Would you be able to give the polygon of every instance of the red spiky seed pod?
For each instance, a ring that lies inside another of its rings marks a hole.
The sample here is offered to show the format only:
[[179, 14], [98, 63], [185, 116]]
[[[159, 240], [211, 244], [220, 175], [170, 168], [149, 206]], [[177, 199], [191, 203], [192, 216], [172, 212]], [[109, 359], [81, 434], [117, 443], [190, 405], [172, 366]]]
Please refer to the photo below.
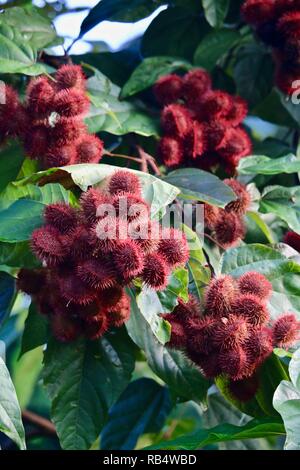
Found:
[[73, 230], [77, 226], [78, 220], [78, 214], [75, 208], [72, 207], [65, 203], [53, 203], [55, 204], [50, 204], [46, 206], [44, 213], [45, 220], [48, 225], [52, 226], [56, 229], [62, 234], [65, 234]]
[[5, 138], [10, 136], [14, 138], [20, 136], [25, 132], [27, 125], [27, 117], [23, 106], [19, 103], [18, 96], [14, 89], [8, 85], [4, 85], [4, 90], [2, 90], [4, 101], [3, 103], [0, 103], [0, 144]]
[[170, 339], [167, 346], [176, 349], [183, 349], [186, 347], [187, 341], [187, 335], [184, 326], [169, 314], [162, 315], [162, 317], [171, 324], [171, 335]]
[[212, 85], [211, 78], [208, 72], [202, 69], [194, 69], [189, 72], [184, 76], [183, 83], [183, 96], [185, 100], [189, 106], [194, 107], [195, 103], [199, 103], [205, 94], [211, 89]]
[[220, 210], [219, 218], [214, 228], [217, 242], [221, 245], [223, 249], [236, 246], [245, 235], [245, 226], [243, 220], [237, 214], [233, 213], [228, 213], [224, 210]]
[[248, 111], [248, 106], [246, 101], [237, 95], [236, 97], [232, 97], [232, 102], [231, 107], [227, 113], [226, 113], [222, 119], [223, 120], [225, 125], [230, 125], [234, 127], [236, 127], [240, 125], [243, 121], [247, 115]]
[[194, 295], [190, 294], [187, 303], [180, 298], [178, 298], [178, 302], [177, 306], [173, 310], [172, 314], [176, 319], [177, 321], [185, 323], [188, 329], [190, 326], [188, 321], [196, 321], [196, 327], [193, 322], [191, 328], [196, 328], [198, 324], [197, 322], [200, 318], [201, 308], [198, 300]]
[[238, 296], [234, 303], [232, 310], [236, 315], [246, 319], [251, 324], [257, 326], [263, 324], [269, 320], [269, 313], [264, 302], [258, 297], [254, 295], [250, 294], [244, 294], [239, 296]]
[[35, 126], [28, 130], [24, 139], [24, 147], [25, 151], [29, 157], [35, 159], [43, 157], [43, 155], [47, 153], [49, 144], [49, 132], [45, 126]]
[[206, 309], [206, 313], [213, 316], [217, 318], [221, 318], [228, 315], [231, 311], [233, 302], [234, 302], [237, 290], [236, 282], [232, 277], [227, 275], [222, 276], [214, 279], [210, 282], [205, 294]]
[[96, 296], [96, 291], [86, 286], [82, 281], [77, 274], [72, 273], [67, 275], [61, 276], [59, 279], [59, 284], [61, 296], [68, 302], [72, 302], [76, 304], [82, 305], [86, 305], [90, 303], [94, 300]]
[[87, 229], [82, 225], [78, 226], [71, 232], [65, 236], [64, 243], [65, 248], [68, 252], [69, 255], [74, 261], [86, 259], [89, 255], [89, 249], [91, 248], [93, 239], [91, 235]]
[[272, 285], [265, 276], [255, 271], [251, 271], [244, 274], [239, 278], [238, 283], [239, 291], [243, 294], [250, 294], [255, 296], [264, 301], [266, 301], [270, 296], [272, 292]]
[[96, 135], [87, 134], [83, 134], [75, 143], [76, 151], [76, 163], [97, 163], [101, 160], [103, 153], [103, 141], [99, 139]]
[[134, 173], [127, 171], [122, 170], [118, 170], [110, 177], [108, 185], [108, 190], [110, 194], [114, 196], [117, 195], [121, 195], [125, 193], [132, 194], [138, 197], [141, 197], [141, 185], [138, 177]]
[[142, 274], [142, 278], [144, 282], [147, 286], [156, 290], [161, 290], [165, 288], [167, 284], [169, 271], [168, 267], [163, 257], [159, 254], [154, 252], [146, 255], [144, 259], [144, 268]]
[[54, 95], [54, 91], [53, 87], [47, 77], [42, 76], [35, 79], [31, 79], [27, 88], [26, 93], [27, 108], [29, 113], [35, 118], [43, 117], [49, 114], [53, 111], [52, 106], [53, 99]]
[[157, 101], [160, 105], [167, 105], [173, 103], [177, 101], [181, 98], [182, 94], [182, 87], [183, 81], [181, 77], [175, 74], [170, 74], [160, 77], [155, 84], [153, 89], [155, 97]]
[[247, 357], [245, 352], [242, 347], [238, 347], [232, 350], [222, 351], [219, 356], [219, 365], [222, 372], [234, 380], [238, 379], [243, 378], [244, 372], [247, 367]]
[[297, 318], [294, 314], [286, 314], [276, 320], [273, 326], [273, 344], [278, 347], [284, 348], [288, 348], [299, 339], [300, 323]]
[[56, 82], [57, 89], [74, 88], [81, 90], [85, 90], [85, 84], [86, 80], [81, 66], [77, 65], [63, 65], [57, 71], [55, 76]]
[[204, 204], [204, 221], [205, 225], [209, 230], [213, 230], [214, 229], [219, 217], [220, 212], [218, 207], [213, 206], [208, 204]]
[[173, 268], [173, 267], [184, 264], [188, 261], [189, 257], [189, 249], [186, 237], [184, 233], [178, 230], [174, 229], [164, 229], [162, 232], [161, 238], [158, 249], [159, 254], [163, 257], [169, 266]]
[[107, 330], [109, 325], [106, 315], [102, 315], [100, 316], [90, 320], [89, 321], [84, 323], [83, 328], [85, 335], [91, 340], [95, 340], [103, 336]]
[[292, 68], [294, 67], [287, 67], [283, 65], [278, 67], [275, 74], [275, 82], [277, 86], [281, 91], [287, 95], [291, 95], [295, 92], [298, 92], [300, 88], [298, 84], [299, 76], [299, 67]]
[[23, 268], [18, 272], [17, 285], [17, 289], [18, 289], [29, 295], [35, 295], [39, 293], [43, 287], [46, 281], [46, 276], [44, 271], [40, 269], [34, 270]]
[[247, 338], [249, 334], [247, 321], [242, 317], [235, 316], [230, 314], [228, 317], [222, 317], [215, 327], [214, 334], [212, 340], [214, 345], [222, 351], [231, 350], [235, 350], [240, 347]]
[[183, 144], [181, 140], [177, 138], [168, 136], [165, 136], [160, 139], [158, 149], [158, 154], [163, 163], [168, 167], [178, 166], [183, 162], [184, 152]]
[[283, 241], [285, 243], [293, 248], [297, 251], [300, 252], [300, 235], [295, 232], [289, 231], [285, 234]]
[[53, 334], [58, 341], [65, 342], [71, 342], [79, 338], [81, 334], [81, 330], [80, 325], [75, 322], [56, 312], [51, 318], [51, 327]]
[[288, 12], [281, 17], [278, 21], [277, 26], [278, 30], [286, 37], [289, 39], [291, 38], [295, 39], [299, 39], [300, 37], [300, 10], [296, 11], [294, 11]]
[[186, 136], [188, 132], [191, 128], [192, 122], [190, 115], [188, 111], [184, 106], [177, 104], [172, 104], [165, 107], [164, 108], [161, 115], [161, 123], [162, 127], [166, 134], [173, 137], [177, 137], [182, 138]]
[[256, 394], [258, 390], [259, 386], [259, 381], [258, 376], [255, 374], [250, 377], [245, 379], [239, 380], [230, 380], [228, 384], [228, 390], [234, 399], [240, 400], [238, 401], [242, 402], [247, 402], [251, 400]]
[[94, 224], [100, 219], [106, 216], [106, 207], [108, 203], [109, 205], [109, 200], [105, 194], [94, 188], [90, 188], [89, 190], [83, 193], [80, 198], [80, 202], [81, 208], [86, 219], [88, 224]]
[[250, 155], [252, 150], [252, 144], [250, 139], [247, 133], [242, 128], [239, 127], [235, 128], [228, 128], [225, 133], [224, 137], [217, 149], [220, 156], [226, 160], [230, 165], [236, 166], [241, 158]]
[[251, 24], [256, 25], [267, 22], [273, 19], [276, 13], [275, 4], [276, 2], [273, 0], [247, 0], [242, 7], [242, 13], [246, 21]]
[[212, 340], [214, 336], [216, 327], [218, 322], [214, 317], [206, 316], [201, 318], [202, 317], [195, 318], [189, 322], [188, 330], [189, 332], [187, 341], [188, 341], [188, 348], [202, 354], [209, 354], [215, 350], [215, 346]]
[[128, 239], [119, 243], [113, 253], [113, 259], [117, 270], [120, 274], [125, 280], [136, 276], [142, 271], [143, 267], [143, 257], [136, 243], [132, 240]]
[[116, 284], [116, 285], [110, 288], [103, 290], [103, 292], [99, 293], [100, 303], [102, 308], [109, 311], [114, 308], [114, 306], [120, 303], [120, 302], [126, 294], [125, 294], [124, 290], [120, 285]]
[[139, 221], [134, 221], [129, 224], [128, 231], [129, 235], [142, 250], [144, 254], [150, 253], [158, 249], [161, 230], [159, 223], [155, 221], [148, 220], [139, 224]]
[[225, 179], [224, 182], [226, 184], [233, 190], [237, 197], [235, 201], [230, 202], [225, 209], [228, 212], [233, 212], [239, 215], [245, 215], [249, 207], [251, 202], [251, 198], [249, 193], [244, 185], [235, 179], [231, 178], [232, 179]]
[[54, 145], [52, 148], [48, 149], [46, 155], [38, 154], [43, 157], [42, 162], [43, 160], [43, 166], [45, 169], [49, 168], [58, 167], [75, 164], [77, 156], [76, 149], [74, 145], [67, 145], [58, 148]]
[[103, 290], [108, 288], [113, 287], [116, 282], [116, 274], [111, 263], [103, 259], [89, 259], [79, 263], [76, 270], [79, 278], [88, 286], [92, 288], [97, 289]]
[[107, 216], [97, 222], [91, 234], [95, 241], [96, 249], [98, 253], [112, 253], [116, 248], [120, 240], [127, 240], [128, 228], [127, 223], [124, 219], [123, 221], [113, 216]]
[[61, 239], [60, 232], [52, 226], [47, 225], [33, 231], [31, 239], [31, 247], [33, 251], [36, 255], [42, 262], [46, 262], [47, 266], [55, 266], [62, 262], [65, 257], [66, 251]]
[[83, 91], [79, 90], [75, 88], [69, 89], [64, 89], [55, 94], [51, 106], [53, 111], [57, 112], [60, 115], [66, 117], [73, 117], [86, 114], [88, 112], [90, 103], [88, 98]]
[[190, 350], [188, 353], [189, 357], [193, 360], [193, 356], [197, 361], [198, 362], [194, 361], [202, 370], [205, 377], [209, 379], [211, 378], [212, 379], [220, 375], [222, 371], [221, 370], [219, 364], [219, 354], [215, 353], [211, 353], [208, 355], [198, 355], [198, 359], [197, 357], [194, 357]]
[[196, 121], [194, 121], [190, 129], [187, 133], [184, 140], [184, 148], [186, 153], [190, 158], [195, 159], [200, 156], [205, 152], [206, 148], [205, 130], [204, 126]]
[[150, 211], [149, 205], [141, 198], [130, 193], [125, 193], [113, 197], [112, 203], [116, 211], [117, 216], [121, 219], [128, 221], [128, 222], [137, 221], [143, 222], [148, 220], [149, 215]]
[[246, 340], [244, 344], [244, 348], [247, 354], [248, 360], [248, 376], [251, 376], [260, 364], [271, 354], [273, 350], [272, 339], [272, 330], [264, 326], [260, 326], [262, 327], [249, 328], [249, 336]]
[[130, 301], [127, 295], [124, 293], [118, 303], [117, 303], [112, 307], [110, 307], [107, 311], [107, 318], [110, 327], [119, 327], [123, 325], [129, 318], [130, 316]]
[[206, 95], [205, 99], [203, 102], [201, 112], [203, 112], [206, 119], [210, 120], [214, 120], [227, 115], [232, 108], [232, 97], [228, 93], [216, 90], [218, 91], [212, 91]]
[[290, 63], [294, 64], [298, 66], [300, 65], [300, 38], [290, 38], [292, 39], [288, 39], [284, 45], [283, 52], [283, 56], [285, 60], [286, 63]]
[[208, 150], [214, 151], [221, 143], [225, 136], [226, 130], [226, 128], [224, 124], [219, 121], [213, 121], [205, 125], [206, 142]]
[[82, 134], [86, 133], [86, 128], [82, 121], [78, 119], [74, 118], [69, 118], [61, 117], [55, 124], [55, 125], [51, 130], [51, 141], [55, 140], [56, 144], [59, 146], [63, 146], [68, 145], [72, 142], [77, 140]]

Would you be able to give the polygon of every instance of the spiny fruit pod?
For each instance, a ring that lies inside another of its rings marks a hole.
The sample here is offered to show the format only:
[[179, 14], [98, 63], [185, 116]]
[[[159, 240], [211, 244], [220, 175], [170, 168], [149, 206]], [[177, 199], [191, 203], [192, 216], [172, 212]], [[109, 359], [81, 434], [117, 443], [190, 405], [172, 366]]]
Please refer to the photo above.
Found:
[[[138, 178], [133, 172], [117, 170], [109, 179], [103, 190], [92, 188], [82, 195], [76, 208], [62, 202], [46, 206], [44, 215], [45, 225], [35, 230], [32, 235], [31, 244], [33, 252], [43, 265], [37, 270], [21, 270], [18, 277], [18, 288], [33, 297], [42, 313], [48, 316], [54, 334], [58, 340], [66, 342], [84, 336], [92, 340], [99, 338], [110, 328], [120, 327], [129, 318], [130, 312], [129, 300], [124, 290], [136, 277], [148, 287], [157, 290], [163, 289], [168, 284], [168, 277], [174, 266], [184, 265], [188, 259], [188, 248], [185, 236], [175, 229], [163, 230], [159, 223], [151, 221], [149, 207], [142, 197], [142, 188]], [[130, 211], [133, 201], [146, 209], [146, 214], [133, 219]], [[147, 229], [139, 234], [145, 238], [135, 239], [135, 232], [131, 230], [134, 223]], [[128, 213], [120, 212], [120, 200], [128, 199]]]

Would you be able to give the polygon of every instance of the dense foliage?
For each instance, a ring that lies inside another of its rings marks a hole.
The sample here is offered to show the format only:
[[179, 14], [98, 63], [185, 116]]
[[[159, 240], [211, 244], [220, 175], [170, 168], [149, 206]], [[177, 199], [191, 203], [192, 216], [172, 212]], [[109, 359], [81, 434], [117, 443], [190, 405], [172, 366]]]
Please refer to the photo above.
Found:
[[[102, 21], [136, 22], [157, 11], [145, 32], [113, 53], [102, 44], [90, 42], [90, 52], [73, 56], [72, 47], [61, 54], [63, 39], [57, 36], [52, 20], [69, 9], [63, 2], [52, 2], [38, 8], [27, 1], [5, 2], [0, 13], [0, 326], [1, 381], [0, 394], [0, 446], [5, 449], [203, 449], [300, 449], [299, 423], [300, 403], [299, 377], [300, 281], [299, 99], [300, 9], [299, 0], [174, 0], [165, 2], [144, 0], [101, 0], [84, 18], [78, 40]], [[184, 212], [188, 217], [176, 224], [176, 214]]]

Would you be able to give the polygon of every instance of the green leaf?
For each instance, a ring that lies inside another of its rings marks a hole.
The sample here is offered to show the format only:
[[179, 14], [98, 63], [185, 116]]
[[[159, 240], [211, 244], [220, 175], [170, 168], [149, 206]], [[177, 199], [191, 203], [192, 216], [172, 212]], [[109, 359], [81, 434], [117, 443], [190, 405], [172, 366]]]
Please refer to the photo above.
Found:
[[240, 175], [249, 175], [253, 174], [270, 175], [274, 175], [284, 173], [289, 174], [296, 173], [300, 171], [300, 160], [296, 156], [292, 154], [287, 155], [276, 159], [265, 156], [256, 155], [244, 158], [240, 160], [239, 165], [237, 170]]
[[289, 127], [298, 127], [298, 121], [295, 116], [291, 115], [289, 111], [285, 108], [286, 100], [276, 88], [273, 88], [269, 94], [260, 102], [258, 102], [253, 110], [253, 115], [257, 116], [262, 119], [269, 122], [282, 126]]
[[138, 439], [142, 434], [150, 432], [158, 432], [164, 424], [166, 418], [171, 410], [171, 402], [168, 389], [160, 385], [152, 379], [146, 378], [142, 378], [131, 383], [123, 393], [117, 402], [111, 409], [109, 413], [109, 419], [101, 434], [101, 448], [105, 450], [133, 450]]
[[183, 7], [172, 7], [163, 11], [153, 20], [143, 36], [142, 43], [142, 53], [144, 57], [159, 56], [170, 56], [181, 57], [188, 60], [192, 60], [196, 47], [204, 36], [210, 31], [210, 27], [203, 17], [200, 16], [199, 13]]
[[209, 24], [214, 28], [218, 28], [222, 26], [229, 9], [229, 0], [202, 0], [202, 3], [206, 18]]
[[0, 192], [2, 192], [8, 184], [10, 182], [15, 180], [18, 175], [22, 165], [24, 158], [24, 156], [20, 145], [15, 142], [7, 143], [0, 153]]
[[0, 15], [0, 25], [4, 24], [16, 29], [26, 43], [40, 50], [46, 46], [48, 46], [57, 39], [55, 30], [48, 18], [39, 14], [37, 9], [31, 5], [30, 8], [13, 7], [6, 10]]
[[223, 256], [221, 262], [221, 272], [232, 275], [234, 277], [238, 277], [248, 271], [257, 271], [266, 276], [272, 284], [273, 288], [273, 292], [268, 304], [272, 319], [276, 319], [281, 314], [287, 311], [293, 311], [300, 312], [300, 265], [280, 252], [270, 247], [258, 244], [251, 244], [228, 250]]
[[188, 275], [188, 271], [184, 268], [176, 268], [169, 277], [169, 281], [167, 287], [162, 291], [156, 292], [159, 298], [163, 309], [160, 313], [165, 312], [172, 312], [174, 308], [178, 303], [178, 298], [181, 298], [184, 302], [188, 301], [188, 284], [189, 280]]
[[265, 236], [268, 243], [273, 244], [274, 240], [271, 232], [268, 226], [260, 216], [258, 213], [252, 211], [248, 211], [247, 214], [247, 218], [249, 218], [252, 220]]
[[247, 100], [251, 108], [259, 103], [270, 93], [273, 82], [273, 63], [270, 54], [263, 48], [255, 44], [249, 44], [240, 48], [238, 53], [234, 70], [234, 76], [237, 87], [237, 93], [245, 99]]
[[192, 67], [189, 63], [178, 58], [165, 56], [160, 56], [156, 57], [150, 57], [143, 60], [134, 71], [127, 82], [126, 82], [121, 91], [120, 98], [126, 98], [152, 86], [160, 77], [179, 70], [187, 71]]
[[300, 450], [300, 348], [294, 354], [289, 365], [289, 372], [291, 381], [282, 381], [275, 392], [273, 399], [274, 408], [279, 412], [283, 420], [287, 435], [285, 446], [285, 450]]
[[95, 75], [89, 79], [87, 88], [92, 104], [88, 115], [85, 120], [90, 132], [95, 133], [101, 131], [105, 131], [115, 135], [124, 135], [132, 132], [144, 136], [158, 135], [158, 123], [146, 112], [137, 104], [130, 102], [120, 101], [119, 97], [121, 89], [115, 85], [106, 77], [97, 70]]
[[30, 351], [25, 355], [18, 359], [14, 365], [13, 370], [13, 381], [19, 401], [21, 409], [25, 409], [29, 404], [32, 397], [39, 378], [42, 367], [43, 351], [43, 347], [40, 347]]
[[160, 315], [164, 310], [157, 293], [152, 289], [144, 287], [142, 291], [137, 295], [136, 300], [140, 312], [147, 323], [160, 344], [164, 344], [169, 341], [171, 329], [170, 324], [160, 317]]
[[170, 173], [164, 178], [167, 182], [180, 188], [181, 192], [181, 197], [192, 200], [197, 200], [221, 207], [225, 207], [229, 202], [235, 200], [236, 196], [232, 189], [230, 188], [217, 177], [210, 173], [194, 168], [186, 168], [184, 169], [176, 170]]
[[25, 267], [29, 269], [37, 267], [40, 263], [38, 261], [31, 251], [28, 242], [12, 243], [6, 243], [0, 242], [0, 265], [5, 265], [11, 267], [18, 268]]
[[[13, 202], [17, 200], [24, 199], [33, 200], [45, 204], [49, 204], [61, 201], [63, 201], [72, 205], [76, 205], [76, 199], [72, 193], [66, 190], [62, 185], [55, 183], [51, 183], [44, 186], [39, 186], [31, 184], [27, 184], [28, 179], [27, 179], [9, 184], [5, 190], [1, 195], [0, 208], [6, 208]], [[33, 174], [32, 178], [36, 183], [38, 179], [36, 181]]]
[[22, 339], [21, 350], [20, 357], [25, 353], [45, 344], [46, 344], [48, 337], [48, 322], [46, 317], [38, 312], [35, 304], [32, 303], [29, 308], [28, 315], [25, 322], [23, 334]]
[[0, 73], [21, 73], [27, 75], [38, 75], [46, 71], [47, 69], [46, 65], [36, 63], [37, 59], [37, 51], [30, 44], [25, 42], [18, 30], [5, 24], [0, 24]]
[[148, 364], [158, 377], [159, 377], [169, 386], [172, 393], [184, 400], [193, 400], [204, 406], [206, 401], [206, 396], [209, 385], [209, 383], [201, 374], [200, 370], [179, 351], [169, 349], [160, 344], [152, 333], [149, 326], [137, 306], [134, 294], [130, 291], [131, 301], [131, 315], [126, 325], [129, 335], [132, 339], [145, 353]]
[[21, 413], [15, 390], [6, 366], [1, 357], [0, 359], [0, 380], [1, 384], [0, 391], [0, 431], [14, 441], [21, 450], [26, 450], [25, 435], [21, 417]]
[[0, 211], [0, 241], [12, 243], [28, 240], [31, 236], [33, 230], [41, 226], [43, 222], [43, 217], [44, 205], [39, 202], [31, 200], [22, 199], [15, 202], [7, 209]]
[[296, 232], [300, 233], [300, 191], [299, 187], [288, 188], [281, 186], [270, 186], [265, 188], [261, 199], [259, 208], [260, 212], [267, 214], [268, 213], [274, 214], [287, 223], [290, 229]]
[[68, 450], [87, 450], [97, 438], [108, 417], [108, 410], [117, 400], [128, 384], [134, 367], [134, 359], [133, 350], [128, 337], [122, 329], [117, 332], [107, 335], [100, 340], [91, 342], [80, 340], [67, 344], [59, 343], [53, 339], [49, 343], [45, 353], [43, 377], [45, 386], [52, 403], [52, 419], [56, 427], [62, 448]]
[[0, 272], [0, 326], [9, 315], [13, 304], [15, 299], [15, 282], [13, 277], [8, 274], [4, 272]]
[[277, 437], [285, 435], [284, 428], [281, 422], [273, 419], [261, 419], [259, 420], [252, 420], [244, 426], [237, 426], [229, 424], [222, 424], [210, 429], [202, 429], [191, 434], [186, 435], [170, 441], [163, 441], [154, 446], [146, 448], [148, 450], [162, 449], [167, 450], [195, 450], [200, 449], [211, 444], [222, 442], [249, 439], [253, 439], [265, 437]]
[[198, 46], [195, 52], [194, 57], [194, 65], [205, 68], [209, 71], [213, 70], [220, 58], [222, 58], [233, 46], [237, 44], [241, 37], [237, 31], [226, 29], [219, 30], [213, 31], [204, 37]]

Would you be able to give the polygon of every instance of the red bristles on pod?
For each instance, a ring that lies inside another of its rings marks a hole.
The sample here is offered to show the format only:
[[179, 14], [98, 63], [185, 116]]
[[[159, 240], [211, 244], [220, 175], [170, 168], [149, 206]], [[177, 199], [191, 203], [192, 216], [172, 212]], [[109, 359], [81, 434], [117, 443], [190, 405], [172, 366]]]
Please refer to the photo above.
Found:
[[169, 74], [171, 75], [166, 75], [157, 80], [156, 84], [155, 84], [153, 89], [155, 97], [159, 104], [163, 105], [167, 105], [173, 103], [177, 101], [181, 98], [182, 94], [182, 87], [183, 83], [182, 78], [174, 74]]
[[273, 344], [277, 346], [277, 347], [281, 347], [285, 348], [290, 346], [297, 340], [299, 340], [300, 327], [300, 323], [294, 314], [287, 314], [279, 318], [278, 318], [274, 324], [272, 334], [273, 332]]
[[268, 281], [266, 277], [259, 273], [254, 271], [250, 271], [252, 272], [247, 272], [239, 278], [238, 285], [239, 289], [242, 294], [251, 294], [258, 297], [262, 300], [268, 300], [272, 292], [272, 284]]

